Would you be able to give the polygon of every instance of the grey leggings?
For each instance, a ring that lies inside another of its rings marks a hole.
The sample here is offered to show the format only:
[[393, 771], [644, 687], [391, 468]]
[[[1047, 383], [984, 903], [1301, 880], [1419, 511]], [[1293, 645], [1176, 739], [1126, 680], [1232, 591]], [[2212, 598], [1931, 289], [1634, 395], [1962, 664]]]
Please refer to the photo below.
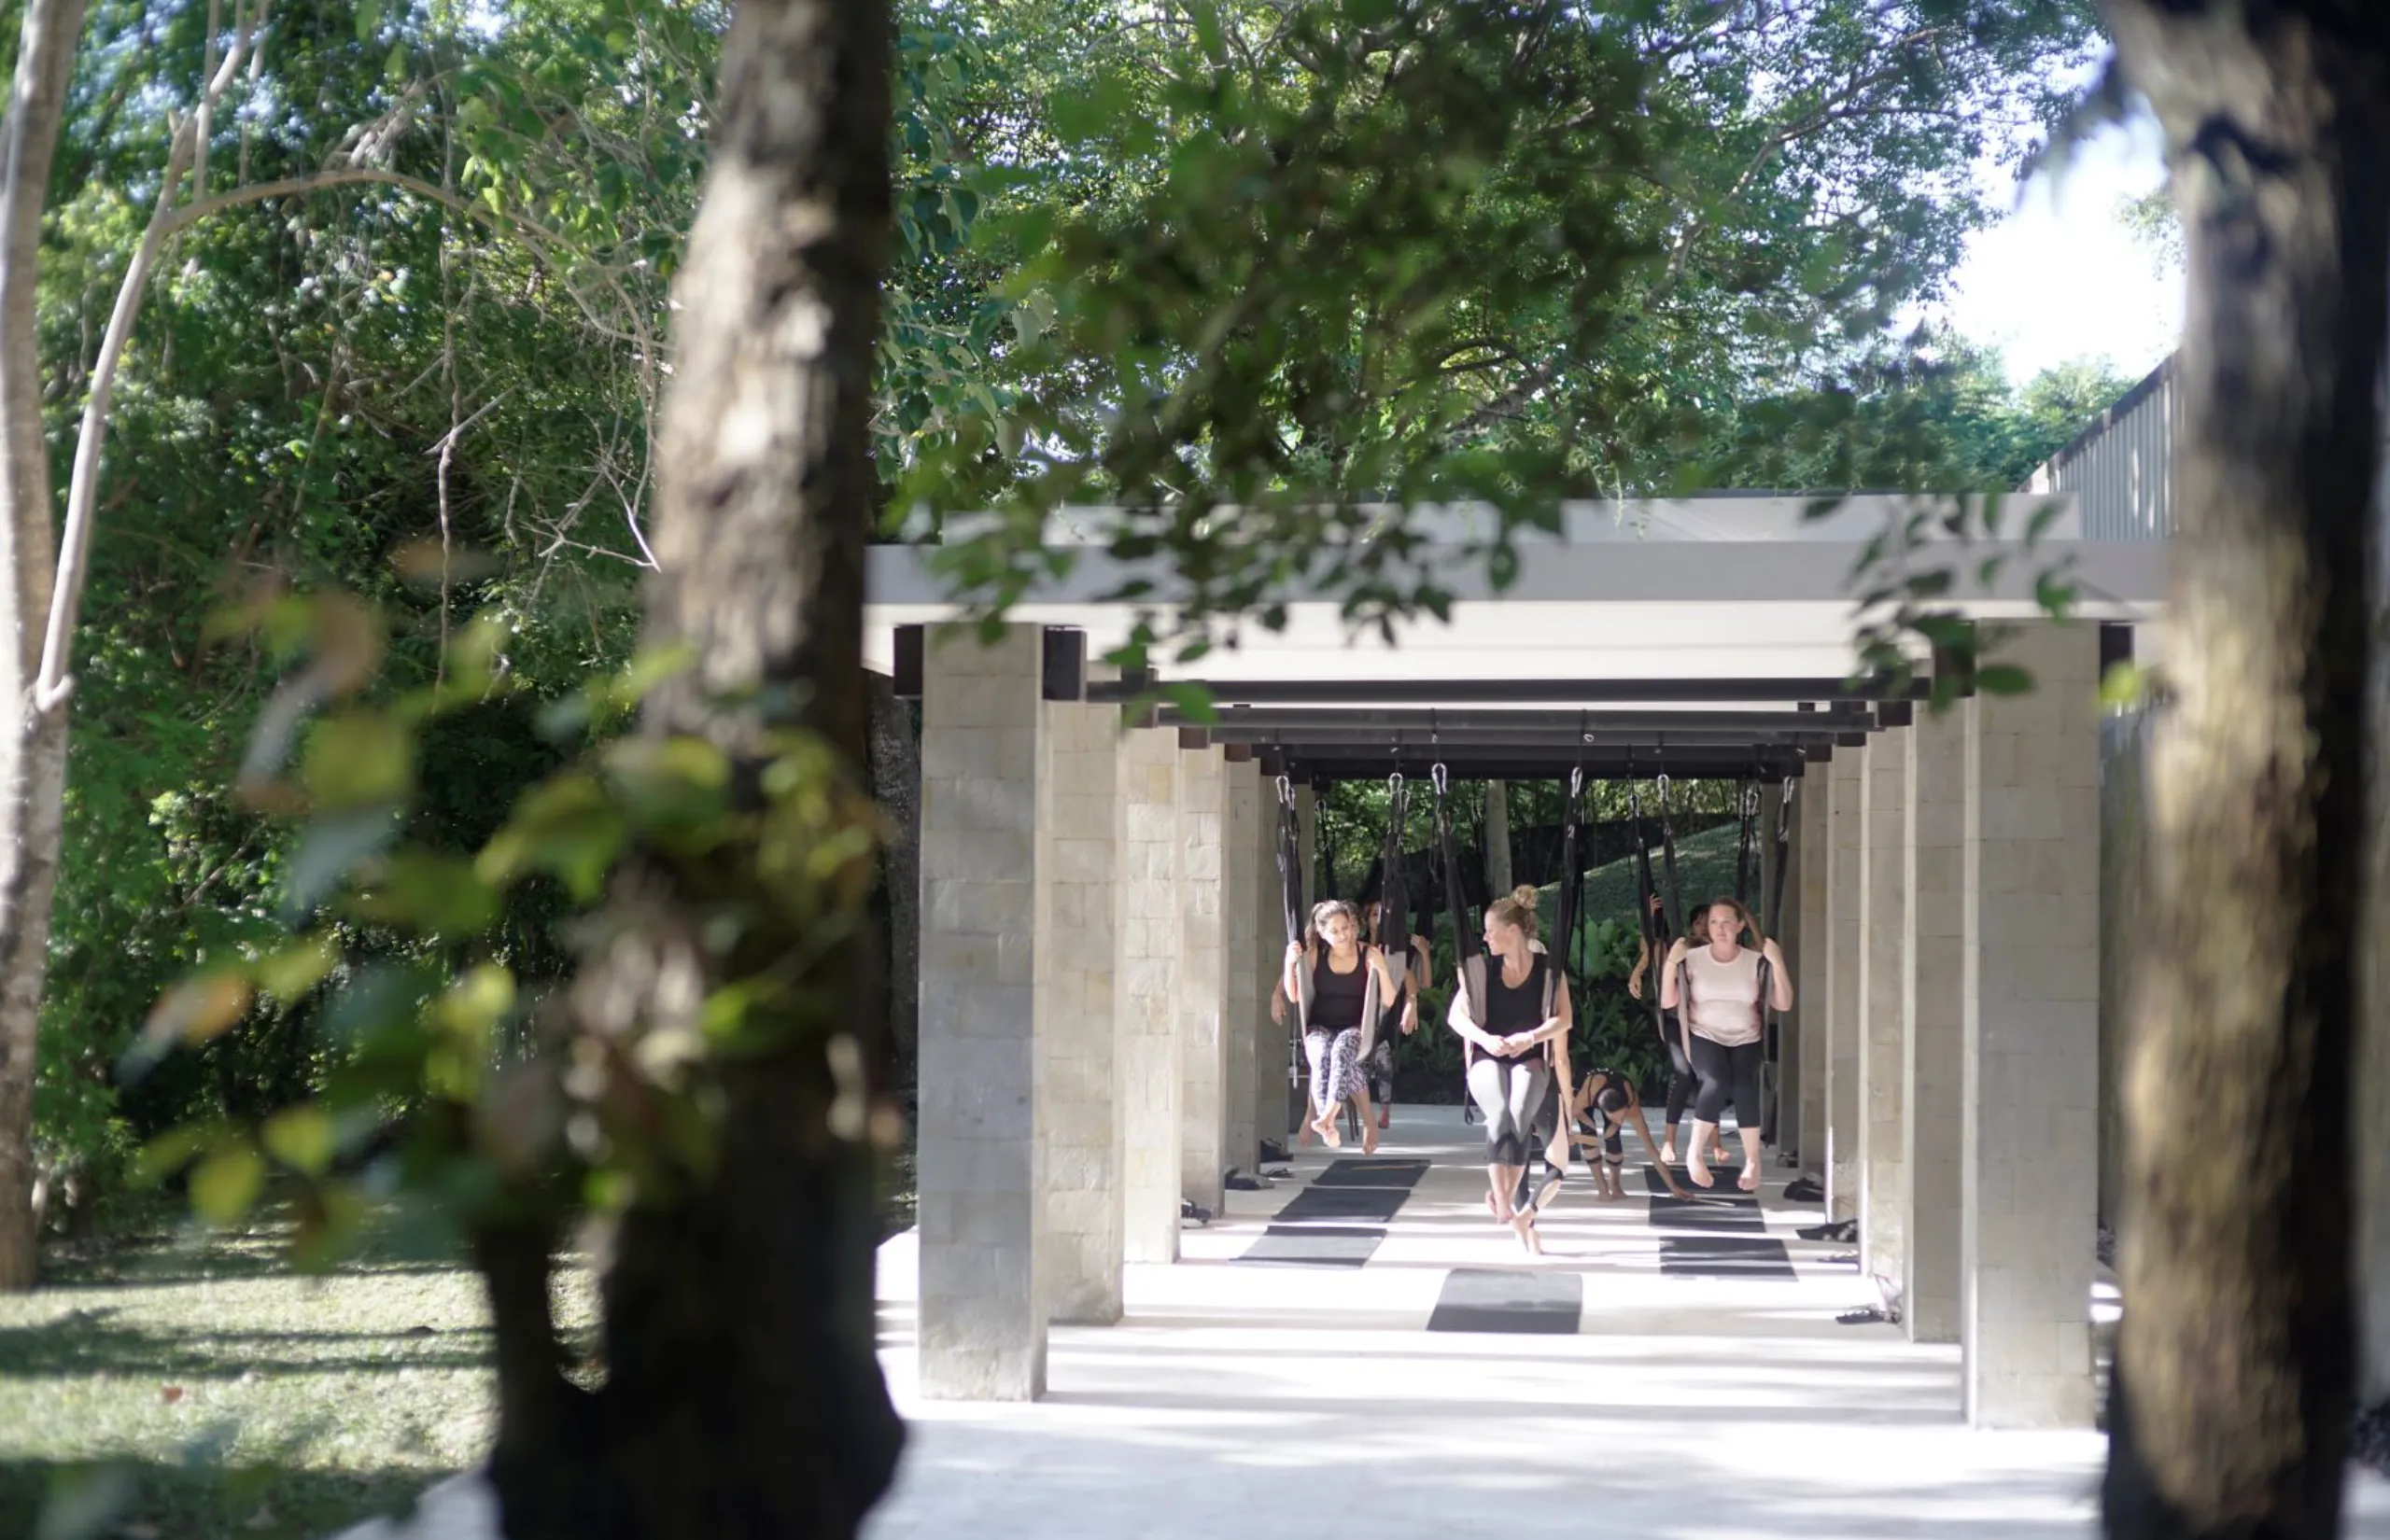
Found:
[[1311, 1071], [1311, 1097], [1315, 1114], [1323, 1114], [1354, 1097], [1363, 1087], [1358, 1065], [1359, 1031], [1357, 1028], [1333, 1032], [1317, 1029], [1307, 1033], [1304, 1040]]
[[1543, 1100], [1550, 1083], [1550, 1068], [1542, 1052], [1534, 1050], [1527, 1055], [1507, 1059], [1481, 1054], [1468, 1069], [1467, 1081], [1471, 1096], [1487, 1124], [1487, 1162], [1492, 1165], [1517, 1167], [1526, 1165], [1531, 1139], [1530, 1127]]

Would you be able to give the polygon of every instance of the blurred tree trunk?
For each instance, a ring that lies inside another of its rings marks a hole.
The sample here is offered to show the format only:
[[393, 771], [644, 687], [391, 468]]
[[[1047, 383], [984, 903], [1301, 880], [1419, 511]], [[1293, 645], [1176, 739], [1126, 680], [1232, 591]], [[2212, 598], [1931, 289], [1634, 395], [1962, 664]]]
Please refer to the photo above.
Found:
[[[499, 1334], [501, 1415], [492, 1468], [509, 1535], [767, 1540], [851, 1536], [891, 1480], [902, 1434], [875, 1360], [873, 1180], [855, 1105], [853, 1076], [884, 1061], [885, 996], [874, 947], [839, 944], [796, 976], [766, 1038], [725, 1073], [717, 1170], [624, 1218], [603, 1279], [605, 1388], [586, 1397], [557, 1377], [544, 1296], [545, 1237], [495, 1229], [478, 1238]], [[732, 757], [734, 785], [752, 785], [776, 732], [801, 726], [829, 741], [856, 788], [865, 777], [868, 708], [861, 650], [864, 552], [877, 494], [867, 439], [880, 276], [889, 228], [891, 16], [882, 0], [743, 0], [724, 46], [715, 152], [675, 292], [680, 326], [661, 427], [648, 642], [688, 646], [695, 665], [649, 699], [646, 730], [708, 737]], [[619, 875], [573, 989], [585, 1021], [670, 1021], [735, 968], [741, 978], [805, 946], [764, 926], [726, 946], [696, 920], [697, 897], [664, 861], [632, 862]]]
[[2371, 529], [2390, 238], [2390, 15], [2369, 0], [2106, 0], [2122, 65], [2163, 124], [2187, 245], [2190, 300], [2183, 347], [2167, 669], [2174, 698], [2157, 721], [2149, 766], [2147, 919], [2123, 1054], [2127, 1141], [2121, 1261], [2123, 1300], [2104, 1508], [2112, 1536], [2322, 1537], [2337, 1533], [2354, 1367], [2350, 1283], [2349, 1085], [2355, 1040], [2375, 539]]
[[30, 1289], [37, 1276], [38, 1240], [32, 1141], [39, 1016], [46, 974], [51, 903], [63, 835], [63, 793], [67, 741], [63, 702], [45, 706], [35, 698], [44, 622], [50, 603], [56, 549], [49, 469], [43, 426], [36, 306], [41, 221], [85, 0], [30, 0], [23, 11], [14, 85], [5, 127], [5, 165], [0, 167], [0, 1289]]

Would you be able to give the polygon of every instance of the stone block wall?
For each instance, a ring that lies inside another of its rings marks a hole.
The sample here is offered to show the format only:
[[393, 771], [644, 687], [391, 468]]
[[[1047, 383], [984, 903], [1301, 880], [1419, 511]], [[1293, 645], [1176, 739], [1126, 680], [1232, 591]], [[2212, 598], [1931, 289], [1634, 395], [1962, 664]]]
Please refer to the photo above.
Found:
[[1180, 752], [1174, 729], [1138, 729], [1125, 734], [1118, 746], [1117, 817], [1119, 837], [1115, 1003], [1118, 1033], [1118, 1080], [1124, 1149], [1124, 1257], [1135, 1263], [1172, 1263], [1178, 1257], [1181, 1155], [1178, 1029], [1177, 788]]
[[1224, 1167], [1228, 1164], [1228, 1050], [1230, 965], [1226, 835], [1230, 817], [1228, 769], [1221, 749], [1214, 747], [1179, 750], [1177, 829], [1180, 1088], [1181, 1096], [1181, 1192], [1185, 1198], [1217, 1213], [1221, 1208]]
[[1864, 959], [1862, 901], [1864, 876], [1863, 805], [1864, 750], [1837, 750], [1829, 776], [1828, 957], [1824, 996], [1828, 1012], [1830, 1043], [1826, 1071], [1827, 1150], [1824, 1162], [1830, 1220], [1859, 1218], [1860, 1123], [1863, 1113], [1860, 1080], [1861, 987]]
[[1258, 1057], [1261, 1025], [1266, 1019], [1270, 985], [1253, 964], [1262, 910], [1258, 831], [1261, 826], [1263, 790], [1258, 764], [1249, 759], [1226, 764], [1228, 815], [1224, 830], [1224, 907], [1227, 986], [1224, 1027], [1225, 1166], [1258, 1169]]
[[1862, 788], [1863, 880], [1861, 896], [1863, 962], [1860, 986], [1861, 1182], [1861, 1267], [1867, 1275], [1897, 1283], [1905, 1278], [1905, 1237], [1908, 1182], [1905, 1125], [1908, 987], [1907, 831], [1909, 813], [1908, 737], [1913, 729], [1891, 728], [1876, 734], [1864, 750]]
[[920, 1384], [930, 1398], [1028, 1400], [1043, 1393], [1046, 1372], [1047, 1316], [1042, 1293], [1047, 1181], [1038, 1088], [1044, 1074], [1036, 1022], [1035, 917], [1038, 905], [1041, 632], [1017, 625], [986, 649], [972, 635], [934, 635], [925, 662], [922, 735], [920, 1153]]
[[1954, 1342], [1960, 1335], [1965, 956], [1964, 952], [1967, 715], [1963, 705], [1938, 718], [1922, 711], [1906, 736], [1910, 786], [1907, 813], [1906, 912], [1908, 1014], [1903, 1135], [1908, 1183], [1904, 1321], [1912, 1341]]
[[1794, 1029], [1798, 1042], [1799, 1153], [1803, 1166], [1823, 1181], [1829, 1155], [1828, 1083], [1831, 1059], [1832, 980], [1830, 765], [1812, 765], [1803, 782], [1795, 811], [1794, 840], [1797, 851], [1793, 879], [1800, 918], [1796, 932]]
[[2043, 623], [2025, 626], [2001, 651], [2034, 675], [2032, 694], [1971, 700], [1973, 733], [1966, 772], [1965, 1062], [1962, 1353], [1966, 1412], [1972, 1423], [1993, 1427], [2089, 1426], [2095, 1409], [2088, 1302], [2094, 1266], [2098, 1115], [2100, 806], [2096, 630]]
[[1075, 703], [1046, 703], [1039, 786], [1040, 829], [1036, 871], [1038, 936], [1034, 971], [1039, 1035], [1044, 1042], [1041, 1117], [1047, 1133], [1047, 1290], [1050, 1320], [1107, 1325], [1121, 1316], [1123, 1137], [1116, 1079], [1115, 964], [1118, 923], [1116, 880], [1118, 712], [1110, 706]]

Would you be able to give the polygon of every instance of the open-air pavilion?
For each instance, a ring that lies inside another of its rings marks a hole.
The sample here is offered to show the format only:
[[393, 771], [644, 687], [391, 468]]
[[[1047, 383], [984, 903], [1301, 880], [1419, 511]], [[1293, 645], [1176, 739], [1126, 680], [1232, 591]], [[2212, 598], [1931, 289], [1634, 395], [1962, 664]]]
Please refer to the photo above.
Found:
[[[1350, 634], [1331, 602], [1292, 595], [1287, 625], [1202, 659], [1218, 720], [1121, 716], [1143, 684], [1094, 666], [1132, 618], [1101, 597], [1120, 576], [1095, 552], [1018, 606], [994, 646], [936, 624], [951, 613], [919, 552], [874, 551], [866, 650], [921, 707], [920, 1225], [881, 1251], [882, 1354], [916, 1442], [874, 1534], [1214, 1534], [1256, 1524], [1358, 1523], [1366, 1533], [1552, 1533], [2076, 1535], [2095, 1531], [2101, 1323], [2116, 1299], [2097, 1255], [2103, 1166], [2102, 777], [2131, 726], [2103, 720], [2095, 687], [2106, 662], [2162, 655], [2163, 525], [2110, 506], [2148, 491], [2132, 474], [2056, 492], [2058, 521], [1986, 585], [1972, 549], [1948, 605], [2015, 627], [2001, 651], [2036, 678], [2030, 695], [1967, 693], [1946, 714], [1853, 677], [1853, 563], [1904, 499], [1860, 497], [1814, 521], [1800, 497], [1746, 496], [1570, 508], [1560, 536], [1530, 536], [1517, 583], [1496, 595], [1466, 554], [1468, 514], [1440, 514], [1457, 604], [1384, 642]], [[1282, 945], [1273, 840], [1278, 782], [1424, 774], [1440, 763], [1457, 777], [1765, 776], [1769, 801], [1792, 796], [1780, 939], [1799, 988], [1774, 1056], [1775, 1152], [1762, 1194], [1597, 1202], [1582, 1181], [1543, 1224], [1547, 1256], [1531, 1261], [1485, 1214], [1482, 1139], [1453, 1108], [1406, 1109], [1377, 1157], [1307, 1149], [1264, 1191], [1222, 1190], [1290, 1131], [1286, 1035], [1265, 1008]], [[2032, 603], [2032, 574], [2062, 563], [2083, 593], [2077, 622], [2052, 624]], [[2390, 1506], [2369, 1477], [2355, 1494], [2365, 1533]], [[1844, 1324], [1836, 1316], [1891, 1300], [1898, 1323]], [[1798, 1236], [1852, 1219], [1856, 1245]], [[1787, 1197], [1796, 1172], [1814, 1176], [1823, 1200]], [[1220, 1216], [1185, 1228], [1182, 1203]]]

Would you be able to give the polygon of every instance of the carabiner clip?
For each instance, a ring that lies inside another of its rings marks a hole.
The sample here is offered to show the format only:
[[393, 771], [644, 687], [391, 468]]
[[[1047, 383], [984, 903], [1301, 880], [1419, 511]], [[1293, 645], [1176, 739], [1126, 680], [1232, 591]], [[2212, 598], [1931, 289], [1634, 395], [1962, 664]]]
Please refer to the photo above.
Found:
[[1275, 779], [1276, 788], [1282, 805], [1288, 807], [1293, 807], [1297, 805], [1289, 776], [1281, 774]]
[[1446, 765], [1440, 762], [1431, 766], [1430, 774], [1431, 783], [1439, 798], [1446, 796], [1449, 791], [1449, 773]]

